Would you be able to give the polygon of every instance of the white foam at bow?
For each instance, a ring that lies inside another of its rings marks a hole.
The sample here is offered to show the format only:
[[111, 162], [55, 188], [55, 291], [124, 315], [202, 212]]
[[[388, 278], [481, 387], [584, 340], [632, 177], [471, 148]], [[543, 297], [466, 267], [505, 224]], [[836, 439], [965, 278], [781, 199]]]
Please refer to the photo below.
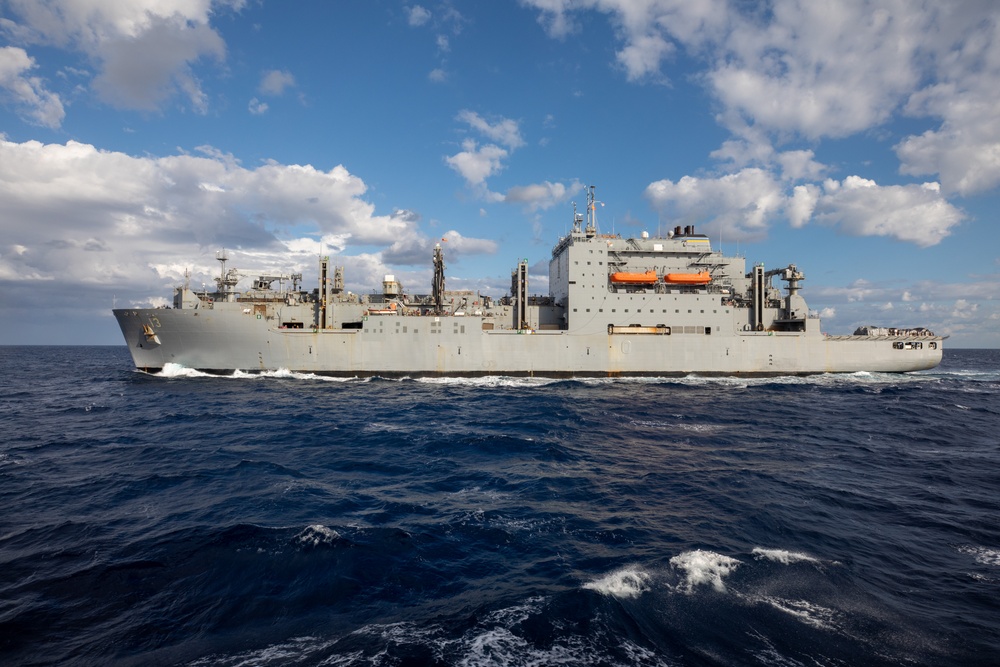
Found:
[[160, 372], [156, 373], [157, 376], [170, 378], [179, 377], [210, 377], [210, 375], [197, 370], [191, 369], [179, 364], [168, 362], [163, 367]]

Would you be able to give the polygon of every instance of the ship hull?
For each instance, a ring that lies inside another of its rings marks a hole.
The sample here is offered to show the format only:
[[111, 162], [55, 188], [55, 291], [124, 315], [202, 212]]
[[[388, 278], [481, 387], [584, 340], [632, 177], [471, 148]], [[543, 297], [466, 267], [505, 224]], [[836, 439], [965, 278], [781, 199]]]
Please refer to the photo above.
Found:
[[373, 316], [365, 318], [360, 329], [287, 329], [245, 313], [207, 309], [119, 309], [114, 312], [137, 369], [156, 373], [170, 363], [211, 373], [276, 371], [281, 370], [343, 376], [479, 376], [498, 375], [555, 377], [677, 376], [690, 375], [772, 376], [856, 372], [906, 372], [931, 369], [940, 363], [944, 344], [939, 336], [915, 342], [912, 338], [885, 336], [827, 336], [814, 332], [748, 331], [715, 331], [710, 335], [647, 328], [631, 333], [616, 331], [599, 332], [490, 330], [484, 318]]

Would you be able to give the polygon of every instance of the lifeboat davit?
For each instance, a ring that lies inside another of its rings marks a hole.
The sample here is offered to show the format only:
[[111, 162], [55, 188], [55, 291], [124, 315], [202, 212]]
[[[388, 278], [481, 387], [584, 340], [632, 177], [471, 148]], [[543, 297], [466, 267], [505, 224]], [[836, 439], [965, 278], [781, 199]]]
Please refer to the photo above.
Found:
[[627, 272], [617, 272], [611, 274], [610, 279], [612, 283], [625, 284], [640, 284], [651, 285], [656, 283], [658, 279], [655, 269], [643, 273]]
[[712, 281], [709, 271], [702, 271], [698, 273], [667, 273], [664, 277], [664, 282], [676, 284], [699, 285], [707, 284]]

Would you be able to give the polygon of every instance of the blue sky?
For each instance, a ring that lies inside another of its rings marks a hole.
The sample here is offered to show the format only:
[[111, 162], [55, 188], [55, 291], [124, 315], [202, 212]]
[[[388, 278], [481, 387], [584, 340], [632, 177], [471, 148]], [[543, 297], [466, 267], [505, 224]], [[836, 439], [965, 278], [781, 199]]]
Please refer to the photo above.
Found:
[[530, 260], [532, 292], [546, 293], [549, 251], [572, 221], [572, 202], [583, 205], [586, 185], [597, 185], [601, 231], [630, 235], [693, 224], [725, 250], [773, 267], [796, 263], [806, 276], [803, 294], [829, 333], [848, 333], [861, 324], [927, 326], [963, 347], [1000, 347], [1000, 206], [1000, 8], [993, 1], [912, 1], [538, 0], [425, 2], [308, 0], [0, 0], [0, 343], [119, 344], [111, 306], [165, 304], [188, 268], [196, 285], [217, 275], [215, 252], [224, 247], [240, 270], [301, 271], [312, 286], [320, 252], [338, 256], [349, 289], [366, 294], [391, 272], [412, 292], [429, 292], [431, 247], [446, 238], [447, 286], [503, 295], [516, 261]]

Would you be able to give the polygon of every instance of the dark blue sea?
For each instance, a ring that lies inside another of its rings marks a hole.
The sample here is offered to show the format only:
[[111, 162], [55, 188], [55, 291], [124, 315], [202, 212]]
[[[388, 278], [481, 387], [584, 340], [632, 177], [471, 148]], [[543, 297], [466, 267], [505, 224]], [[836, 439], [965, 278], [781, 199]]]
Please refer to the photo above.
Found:
[[0, 665], [173, 665], [212, 666], [331, 665], [788, 665], [987, 665], [1000, 663], [1000, 350], [947, 350], [942, 366], [930, 372], [761, 379], [548, 380], [497, 378], [470, 380], [337, 380], [287, 373], [212, 378], [173, 367], [165, 377], [136, 372], [124, 347], [0, 347]]

